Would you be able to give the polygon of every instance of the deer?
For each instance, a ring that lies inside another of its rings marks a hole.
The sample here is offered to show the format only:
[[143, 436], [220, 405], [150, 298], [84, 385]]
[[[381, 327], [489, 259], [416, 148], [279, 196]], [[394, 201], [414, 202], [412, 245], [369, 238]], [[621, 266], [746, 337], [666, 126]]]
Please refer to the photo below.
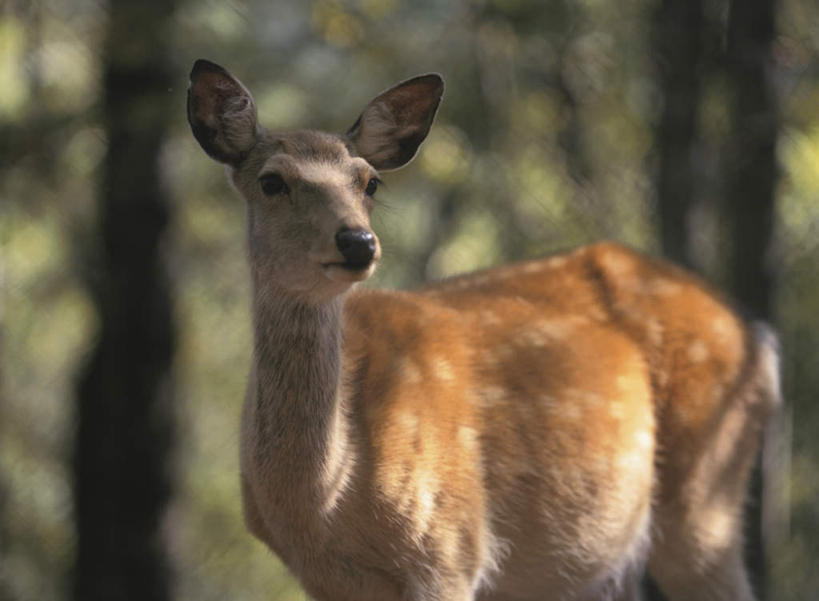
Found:
[[444, 92], [443, 78], [434, 73], [415, 76], [377, 94], [343, 135], [312, 130], [272, 131], [259, 124], [256, 105], [248, 89], [224, 68], [201, 58], [192, 65], [186, 111], [193, 135], [207, 155], [225, 165], [229, 181], [245, 200], [253, 330], [252, 363], [241, 417], [240, 482], [246, 528], [276, 554], [316, 601], [412, 601], [639, 600], [646, 570], [670, 600], [750, 601], [755, 598], [743, 562], [743, 507], [750, 473], [763, 430], [780, 404], [777, 337], [767, 324], [747, 320], [703, 280], [675, 265], [614, 242], [601, 242], [545, 257], [449, 278], [407, 291], [357, 287], [374, 273], [382, 248], [370, 220], [382, 174], [411, 162], [431, 127]]

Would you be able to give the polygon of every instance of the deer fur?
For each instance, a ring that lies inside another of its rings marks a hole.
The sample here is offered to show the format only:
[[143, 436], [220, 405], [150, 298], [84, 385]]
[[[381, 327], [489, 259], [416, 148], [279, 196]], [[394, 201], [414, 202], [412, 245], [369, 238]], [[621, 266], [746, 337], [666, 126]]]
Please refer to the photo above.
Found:
[[[432, 73], [403, 82], [374, 98], [346, 134], [268, 131], [258, 124], [255, 103], [246, 88], [219, 65], [199, 60], [191, 73], [187, 114], [195, 137], [210, 156], [227, 165], [230, 179], [246, 202], [254, 332], [253, 358], [241, 426], [241, 485], [246, 523], [251, 532], [277, 554], [316, 601], [639, 600], [641, 577], [646, 568], [671, 600], [751, 601], [753, 597], [742, 561], [742, 512], [748, 478], [761, 431], [779, 403], [776, 339], [764, 326], [747, 324], [701, 280], [669, 264], [610, 243], [446, 280], [412, 292], [355, 289], [374, 272], [381, 246], [369, 223], [379, 172], [409, 163], [429, 130], [444, 89], [441, 77]], [[339, 237], [342, 231], [353, 232], [362, 260], [351, 261]]]

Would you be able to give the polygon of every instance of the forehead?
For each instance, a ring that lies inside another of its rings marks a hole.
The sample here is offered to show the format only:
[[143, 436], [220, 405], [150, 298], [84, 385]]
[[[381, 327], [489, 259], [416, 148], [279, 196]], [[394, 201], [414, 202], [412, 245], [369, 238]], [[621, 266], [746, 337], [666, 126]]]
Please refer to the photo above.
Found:
[[285, 154], [295, 159], [310, 162], [335, 163], [347, 163], [351, 158], [349, 150], [341, 138], [327, 133], [306, 130], [281, 134], [272, 134], [271, 139], [275, 153]]
[[258, 166], [260, 174], [266, 171], [285, 171], [309, 180], [322, 180], [332, 173], [336, 178], [342, 176], [358, 178], [366, 172], [374, 171], [364, 159], [352, 156], [342, 138], [321, 132], [307, 131], [299, 131], [282, 134], [271, 134], [267, 141], [264, 155]]

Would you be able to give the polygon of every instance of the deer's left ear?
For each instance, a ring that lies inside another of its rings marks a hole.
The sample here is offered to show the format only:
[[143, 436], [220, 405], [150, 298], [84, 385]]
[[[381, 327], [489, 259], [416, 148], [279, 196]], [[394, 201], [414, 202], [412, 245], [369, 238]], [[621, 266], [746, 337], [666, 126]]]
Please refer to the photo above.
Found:
[[444, 83], [440, 75], [434, 73], [418, 76], [400, 83], [380, 94], [370, 102], [346, 135], [357, 153], [378, 170], [396, 169], [411, 161], [430, 129], [443, 93]]
[[260, 134], [255, 103], [249, 91], [222, 67], [206, 60], [201, 59], [196, 61], [191, 72], [187, 103], [188, 120], [194, 135], [207, 154], [218, 161], [235, 166], [239, 164], [256, 143]]

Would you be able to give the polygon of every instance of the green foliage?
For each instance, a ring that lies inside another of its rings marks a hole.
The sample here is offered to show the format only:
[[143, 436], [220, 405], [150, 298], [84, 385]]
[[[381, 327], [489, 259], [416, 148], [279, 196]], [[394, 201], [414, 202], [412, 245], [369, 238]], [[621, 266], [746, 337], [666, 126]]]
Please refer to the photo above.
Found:
[[[196, 58], [205, 57], [227, 66], [255, 92], [263, 122], [271, 126], [347, 129], [372, 95], [396, 81], [421, 72], [441, 71], [448, 84], [438, 122], [416, 161], [404, 171], [386, 175], [374, 221], [386, 251], [374, 285], [399, 287], [611, 236], [655, 253], [658, 248], [652, 166], [657, 93], [649, 46], [651, 2], [468, 0], [317, 0], [240, 1], [190, 0], [162, 25], [177, 47], [169, 59], [179, 72], [173, 133], [160, 156], [174, 200], [174, 221], [167, 242], [175, 288], [179, 344], [175, 365], [179, 419], [176, 501], [166, 521], [180, 600], [255, 599], [295, 600], [305, 598], [268, 551], [244, 532], [238, 495], [238, 422], [250, 350], [249, 287], [245, 262], [243, 205], [224, 180], [223, 170], [203, 156], [184, 122], [185, 72]], [[82, 259], [93, 240], [93, 205], [107, 142], [96, 111], [106, 13], [98, 2], [72, 2], [72, 12], [54, 0], [6, 11], [0, 17], [0, 299], [0, 489], [0, 592], [20, 601], [67, 598], [73, 549], [70, 454], [73, 431], [73, 379], [95, 335], [96, 321], [83, 282], [95, 275]], [[772, 565], [773, 600], [810, 599], [819, 588], [819, 461], [816, 357], [819, 351], [819, 49], [815, 29], [819, 8], [803, 0], [783, 0], [778, 39], [784, 129], [780, 138], [781, 177], [774, 262], [779, 275], [777, 311], [783, 336], [785, 389], [794, 411], [791, 490], [792, 522]], [[723, 83], [708, 79], [701, 114], [705, 139], [719, 140], [727, 128]], [[700, 237], [707, 274], [720, 273], [711, 235]]]

